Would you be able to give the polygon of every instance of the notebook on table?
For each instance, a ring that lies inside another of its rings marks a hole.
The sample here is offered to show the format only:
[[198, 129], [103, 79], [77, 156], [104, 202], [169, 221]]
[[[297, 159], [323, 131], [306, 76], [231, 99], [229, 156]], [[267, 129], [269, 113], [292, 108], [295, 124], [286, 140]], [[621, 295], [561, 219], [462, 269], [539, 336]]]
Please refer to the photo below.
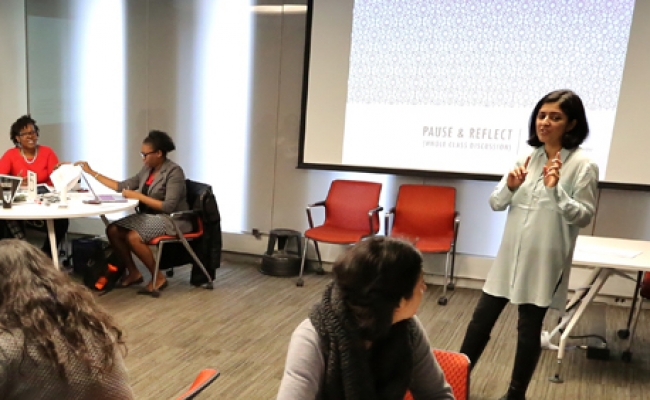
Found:
[[90, 200], [85, 200], [82, 202], [89, 204], [115, 203], [124, 203], [128, 200], [120, 194], [116, 195], [108, 194], [97, 195], [93, 188], [89, 183], [84, 174], [82, 176], [94, 198]]

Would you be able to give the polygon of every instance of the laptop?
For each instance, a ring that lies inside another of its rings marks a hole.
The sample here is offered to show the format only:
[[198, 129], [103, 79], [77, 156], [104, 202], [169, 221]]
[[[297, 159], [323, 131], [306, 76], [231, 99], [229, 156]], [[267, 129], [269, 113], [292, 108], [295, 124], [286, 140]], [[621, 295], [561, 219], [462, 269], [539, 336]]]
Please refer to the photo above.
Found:
[[54, 188], [46, 184], [37, 184], [37, 193], [38, 195], [42, 195], [54, 192]]
[[83, 200], [84, 203], [89, 204], [115, 203], [124, 203], [128, 200], [121, 195], [113, 195], [109, 194], [103, 195], [97, 195], [88, 181], [84, 174], [82, 172], [82, 176], [88, 188], [93, 195], [94, 199], [87, 200]]

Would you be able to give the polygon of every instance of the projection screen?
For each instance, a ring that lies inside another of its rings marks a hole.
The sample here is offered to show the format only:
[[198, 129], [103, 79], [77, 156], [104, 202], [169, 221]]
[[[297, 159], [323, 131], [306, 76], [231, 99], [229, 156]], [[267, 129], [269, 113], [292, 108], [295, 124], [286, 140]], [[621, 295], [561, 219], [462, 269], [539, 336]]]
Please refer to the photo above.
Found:
[[643, 117], [650, 108], [650, 50], [646, 44], [649, 37], [650, 2], [598, 0], [586, 1], [526, 0], [519, 1], [390, 0], [314, 0], [309, 3], [305, 68], [301, 147], [299, 167], [439, 176], [472, 179], [497, 179], [512, 167], [516, 158], [532, 151], [527, 144], [530, 114], [537, 100], [552, 90], [568, 88], [579, 94], [586, 106], [591, 135], [582, 146], [599, 165], [601, 181], [610, 186], [632, 187], [650, 185], [650, 159], [643, 150], [648, 142]]

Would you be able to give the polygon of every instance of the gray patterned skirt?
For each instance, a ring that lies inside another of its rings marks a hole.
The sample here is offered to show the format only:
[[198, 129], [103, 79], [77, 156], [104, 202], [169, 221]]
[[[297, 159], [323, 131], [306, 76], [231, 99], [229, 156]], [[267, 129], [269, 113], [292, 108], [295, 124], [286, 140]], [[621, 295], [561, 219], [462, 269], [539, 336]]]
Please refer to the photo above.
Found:
[[173, 225], [167, 218], [160, 215], [141, 213], [136, 214], [131, 214], [112, 223], [123, 228], [136, 231], [140, 236], [144, 242], [148, 242], [154, 238], [164, 235], [176, 235], [176, 233]]

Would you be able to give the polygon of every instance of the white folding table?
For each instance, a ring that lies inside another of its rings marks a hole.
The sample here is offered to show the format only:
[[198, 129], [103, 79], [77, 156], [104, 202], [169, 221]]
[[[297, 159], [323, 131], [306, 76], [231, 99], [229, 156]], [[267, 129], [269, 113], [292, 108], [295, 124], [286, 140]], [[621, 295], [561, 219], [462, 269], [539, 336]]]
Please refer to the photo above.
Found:
[[48, 235], [52, 251], [53, 263], [58, 269], [58, 254], [53, 221], [57, 219], [73, 218], [93, 216], [101, 216], [105, 223], [108, 222], [104, 214], [107, 214], [134, 209], [138, 205], [138, 201], [130, 198], [126, 202], [120, 203], [84, 204], [83, 199], [92, 199], [93, 195], [86, 193], [68, 193], [68, 203], [67, 207], [63, 208], [56, 203], [45, 205], [48, 203], [37, 203], [32, 201], [16, 202], [8, 209], [0, 208], [0, 219], [7, 220], [45, 220], [47, 225]]
[[562, 383], [561, 370], [566, 348], [566, 343], [571, 334], [573, 329], [582, 316], [584, 312], [610, 276], [615, 275], [623, 275], [627, 278], [629, 273], [646, 272], [650, 271], [650, 242], [633, 240], [588, 236], [579, 236], [577, 242], [572, 265], [580, 267], [590, 267], [592, 271], [585, 283], [576, 291], [567, 305], [567, 310], [572, 309], [579, 303], [578, 307], [562, 324], [564, 330], [560, 338], [558, 349], [557, 364], [554, 376], [549, 379], [553, 382]]

